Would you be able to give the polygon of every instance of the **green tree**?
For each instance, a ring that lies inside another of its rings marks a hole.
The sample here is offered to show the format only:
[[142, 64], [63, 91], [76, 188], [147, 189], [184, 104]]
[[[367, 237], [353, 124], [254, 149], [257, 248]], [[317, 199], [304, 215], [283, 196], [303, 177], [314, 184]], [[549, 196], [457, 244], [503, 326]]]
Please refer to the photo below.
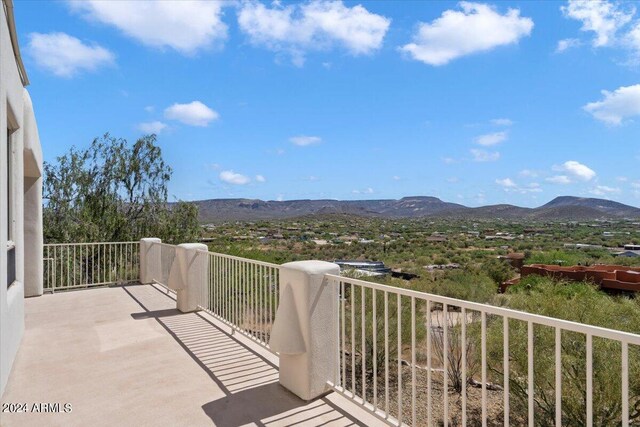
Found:
[[57, 158], [57, 164], [45, 163], [44, 194], [45, 203], [43, 215], [44, 238], [46, 242], [71, 242], [126, 241], [152, 236], [174, 243], [192, 241], [199, 236], [200, 231], [197, 220], [197, 206], [182, 202], [172, 205], [167, 204], [168, 195], [167, 186], [173, 170], [162, 159], [161, 149], [156, 144], [156, 135], [146, 135], [130, 145], [126, 140], [106, 135], [95, 139], [89, 148], [82, 150], [73, 147], [64, 155]]

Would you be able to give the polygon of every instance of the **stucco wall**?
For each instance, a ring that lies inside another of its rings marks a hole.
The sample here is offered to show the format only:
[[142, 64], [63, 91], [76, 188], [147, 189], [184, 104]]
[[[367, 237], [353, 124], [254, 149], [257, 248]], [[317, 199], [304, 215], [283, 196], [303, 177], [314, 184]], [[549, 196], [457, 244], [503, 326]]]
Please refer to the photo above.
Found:
[[[7, 19], [4, 8], [0, 12], [2, 19], [0, 23], [0, 168], [1, 172], [0, 199], [0, 394], [4, 391], [24, 330], [24, 310], [25, 276], [31, 277], [29, 287], [36, 288], [41, 279], [35, 276], [42, 257], [41, 194], [37, 186], [41, 185], [42, 157], [35, 120], [29, 96], [22, 83], [18, 70], [11, 41]], [[7, 131], [8, 127], [17, 128], [11, 136], [12, 146], [12, 194], [13, 240], [15, 244], [16, 280], [10, 287], [7, 282], [7, 227], [8, 215], [6, 175], [8, 166], [7, 145]], [[30, 200], [29, 218], [31, 234], [29, 241], [29, 274], [25, 275], [25, 210], [25, 192]], [[29, 175], [33, 178], [25, 188], [25, 162], [31, 171]], [[9, 114], [15, 122], [9, 127], [8, 121]], [[40, 206], [33, 210], [34, 204]]]

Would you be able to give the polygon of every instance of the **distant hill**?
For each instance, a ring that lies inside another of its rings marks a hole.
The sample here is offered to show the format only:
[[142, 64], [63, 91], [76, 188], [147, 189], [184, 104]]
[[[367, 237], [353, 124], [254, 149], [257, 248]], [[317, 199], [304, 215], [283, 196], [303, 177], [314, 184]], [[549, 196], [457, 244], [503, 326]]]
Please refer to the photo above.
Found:
[[568, 196], [561, 196], [556, 198], [539, 208], [540, 209], [546, 209], [562, 207], [577, 207], [595, 209], [601, 212], [610, 212], [613, 216], [630, 215], [637, 214], [638, 208], [630, 206], [617, 202], [609, 200], [593, 198], [584, 198]]
[[457, 218], [500, 219], [563, 220], [586, 220], [620, 218], [640, 218], [640, 208], [635, 207], [612, 201], [601, 199], [566, 196], [559, 197], [542, 206], [535, 208], [527, 208], [506, 204], [494, 205], [472, 208], [460, 204], [445, 202], [435, 197], [423, 196], [414, 196], [395, 199], [343, 201], [326, 199], [318, 200], [263, 201], [256, 199], [216, 199], [193, 201], [199, 208], [200, 221], [204, 223], [237, 220], [241, 221], [282, 219], [322, 215], [351, 215], [367, 217], [394, 218], [445, 217]]

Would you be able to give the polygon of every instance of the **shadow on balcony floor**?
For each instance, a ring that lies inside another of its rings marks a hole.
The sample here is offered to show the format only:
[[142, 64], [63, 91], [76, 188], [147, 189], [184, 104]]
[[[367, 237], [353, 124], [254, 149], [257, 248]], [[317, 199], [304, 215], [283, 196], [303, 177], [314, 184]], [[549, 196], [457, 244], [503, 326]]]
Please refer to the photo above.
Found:
[[273, 426], [375, 425], [381, 423], [353, 404], [335, 393], [312, 402], [302, 401], [278, 384], [277, 357], [243, 336], [228, 334], [229, 328], [207, 314], [195, 313], [183, 314], [176, 310], [173, 298], [158, 287], [147, 285], [127, 285], [122, 287], [104, 288], [47, 295], [26, 301], [26, 332], [2, 402], [53, 403], [72, 403], [71, 413], [40, 413], [2, 414], [1, 426], [57, 425], [216, 426], [231, 427], [246, 425]]

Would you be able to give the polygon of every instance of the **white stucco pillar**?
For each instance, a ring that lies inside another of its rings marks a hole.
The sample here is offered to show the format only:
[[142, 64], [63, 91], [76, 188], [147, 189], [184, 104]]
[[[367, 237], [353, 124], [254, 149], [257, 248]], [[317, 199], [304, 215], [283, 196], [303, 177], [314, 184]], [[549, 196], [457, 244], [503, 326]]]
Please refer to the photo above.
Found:
[[24, 270], [24, 286], [25, 297], [40, 296], [43, 294], [43, 246], [42, 207], [42, 177], [37, 178], [25, 176], [24, 181], [24, 258], [28, 263]]
[[139, 272], [139, 281], [143, 284], [149, 284], [153, 283], [155, 279], [160, 279], [162, 276], [161, 251], [161, 246], [157, 244], [162, 242], [160, 238], [143, 238], [140, 241], [139, 255], [140, 253]]
[[208, 258], [207, 254], [208, 248], [206, 244], [198, 243], [185, 243], [177, 246], [174, 260], [169, 275], [169, 281], [168, 288], [176, 290], [177, 296], [177, 309], [183, 312], [190, 312], [198, 310], [198, 305], [203, 298], [205, 298], [208, 264]]
[[325, 279], [325, 274], [340, 274], [339, 265], [322, 261], [301, 261], [283, 264], [280, 269], [280, 302], [273, 325], [269, 344], [271, 349], [280, 353], [280, 363], [279, 368], [280, 384], [304, 400], [312, 400], [328, 392], [327, 382], [337, 383], [339, 334], [338, 327], [338, 283]]
[[24, 272], [24, 292], [26, 297], [43, 295], [43, 275], [44, 271], [43, 254], [43, 225], [42, 221], [43, 211], [42, 201], [43, 183], [42, 179], [43, 169], [43, 159], [38, 130], [32, 103], [28, 91], [23, 89], [23, 163], [23, 216]]

